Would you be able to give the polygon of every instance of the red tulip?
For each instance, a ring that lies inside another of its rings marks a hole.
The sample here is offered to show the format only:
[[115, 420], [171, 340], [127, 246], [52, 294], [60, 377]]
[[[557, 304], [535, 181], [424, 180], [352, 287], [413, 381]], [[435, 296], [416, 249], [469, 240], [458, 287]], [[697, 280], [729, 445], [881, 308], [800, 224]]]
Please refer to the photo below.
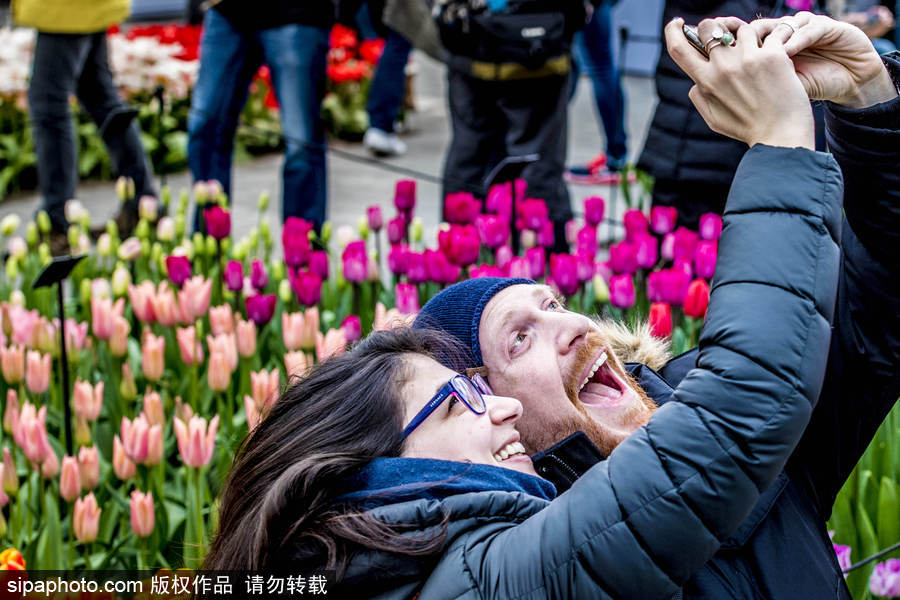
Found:
[[342, 254], [343, 272], [344, 277], [347, 281], [357, 283], [365, 281], [367, 274], [368, 257], [366, 251], [365, 242], [362, 240], [357, 240], [347, 244]]
[[711, 279], [714, 273], [717, 259], [717, 241], [704, 239], [699, 242], [695, 251], [694, 260], [694, 264], [697, 276], [709, 280]]
[[472, 225], [451, 225], [449, 230], [439, 232], [438, 237], [439, 248], [454, 265], [467, 266], [474, 263], [478, 258], [480, 246], [480, 239], [476, 228]]
[[708, 283], [702, 279], [696, 279], [688, 286], [684, 301], [684, 311], [687, 316], [697, 318], [701, 318], [705, 317], [709, 302], [710, 289]]
[[248, 318], [252, 320], [257, 326], [261, 327], [269, 322], [273, 317], [277, 299], [274, 294], [264, 295], [258, 294], [245, 298], [245, 304]]
[[187, 279], [191, 277], [191, 261], [185, 256], [166, 256], [166, 268], [168, 276], [172, 283], [180, 287]]
[[633, 280], [630, 274], [612, 275], [609, 285], [610, 303], [619, 308], [629, 308], [635, 303], [635, 290]]
[[527, 249], [525, 252], [525, 257], [529, 265], [529, 278], [536, 279], [544, 277], [546, 269], [546, 251], [544, 247], [539, 246]]
[[204, 210], [204, 216], [206, 224], [206, 228], [208, 233], [217, 240], [221, 240], [229, 236], [231, 227], [231, 218], [229, 212], [218, 205], [214, 205]]
[[475, 224], [480, 236], [482, 243], [489, 248], [497, 248], [504, 245], [509, 238], [510, 232], [508, 221], [501, 216], [488, 214], [478, 215], [475, 219]]
[[660, 338], [665, 338], [671, 335], [673, 328], [671, 310], [670, 304], [663, 302], [655, 302], [650, 306], [649, 323], [651, 334]]
[[553, 254], [550, 258], [550, 278], [562, 294], [569, 296], [575, 293], [578, 288], [577, 265], [575, 256], [568, 254]]
[[224, 279], [227, 289], [234, 292], [242, 289], [243, 285], [243, 266], [241, 262], [236, 260], [230, 260], [226, 265], [224, 272]]
[[659, 235], [663, 235], [673, 230], [677, 219], [677, 210], [674, 206], [656, 205], [651, 208], [650, 217], [650, 223], [652, 231]]
[[587, 224], [596, 226], [600, 224], [603, 220], [605, 209], [605, 202], [603, 198], [598, 196], [584, 198], [584, 217]]
[[301, 218], [292, 216], [287, 218], [283, 226], [282, 233], [282, 243], [285, 263], [290, 267], [297, 268], [307, 264], [311, 250], [309, 239], [309, 233], [312, 229], [312, 223], [308, 222]]
[[444, 205], [444, 214], [446, 219], [449, 223], [460, 224], [469, 224], [474, 223], [476, 218], [481, 211], [481, 202], [475, 198], [473, 194], [461, 191], [447, 194]]
[[640, 209], [630, 209], [625, 212], [623, 216], [624, 227], [627, 241], [633, 242], [638, 235], [648, 233], [649, 224], [646, 216]]
[[625, 241], [610, 245], [609, 262], [613, 272], [619, 274], [623, 273], [632, 274], [637, 270], [637, 264], [636, 249], [634, 244]]
[[721, 234], [722, 228], [722, 220], [721, 216], [715, 213], [706, 213], [701, 216], [699, 222], [699, 234], [702, 239], [709, 240], [717, 240]]

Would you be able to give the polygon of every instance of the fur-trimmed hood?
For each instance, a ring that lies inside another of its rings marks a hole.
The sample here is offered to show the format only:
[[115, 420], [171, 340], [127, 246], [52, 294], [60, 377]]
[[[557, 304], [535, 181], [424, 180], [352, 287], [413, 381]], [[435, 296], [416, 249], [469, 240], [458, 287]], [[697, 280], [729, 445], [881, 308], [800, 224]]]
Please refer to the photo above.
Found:
[[633, 362], [642, 363], [656, 370], [660, 370], [672, 357], [669, 341], [654, 337], [650, 332], [649, 322], [644, 321], [631, 328], [620, 322], [599, 318], [595, 320], [603, 334], [610, 341], [610, 345], [614, 353], [623, 362]]

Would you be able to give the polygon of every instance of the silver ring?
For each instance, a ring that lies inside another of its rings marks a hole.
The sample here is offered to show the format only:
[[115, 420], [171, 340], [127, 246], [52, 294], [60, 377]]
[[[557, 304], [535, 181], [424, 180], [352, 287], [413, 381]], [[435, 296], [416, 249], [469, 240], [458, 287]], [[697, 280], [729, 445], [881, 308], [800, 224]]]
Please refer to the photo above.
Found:
[[781, 25], [785, 25], [792, 29], [792, 35], [797, 33], [797, 28], [796, 28], [790, 23], [786, 21], [782, 20], [780, 20], [778, 24]]
[[711, 49], [719, 45], [723, 45], [721, 39], [713, 38], [705, 47], [708, 54], [711, 50]]

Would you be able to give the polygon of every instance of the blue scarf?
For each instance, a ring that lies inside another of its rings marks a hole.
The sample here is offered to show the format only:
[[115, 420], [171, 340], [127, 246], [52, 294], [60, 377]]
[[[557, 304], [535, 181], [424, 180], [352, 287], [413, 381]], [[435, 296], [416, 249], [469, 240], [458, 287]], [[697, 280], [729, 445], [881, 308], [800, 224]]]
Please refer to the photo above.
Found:
[[539, 477], [496, 466], [421, 458], [376, 458], [358, 473], [345, 481], [346, 492], [336, 499], [341, 502], [359, 503], [367, 508], [418, 499], [442, 499], [457, 494], [488, 491], [510, 491], [526, 493], [549, 501], [556, 497], [556, 490], [552, 483]]

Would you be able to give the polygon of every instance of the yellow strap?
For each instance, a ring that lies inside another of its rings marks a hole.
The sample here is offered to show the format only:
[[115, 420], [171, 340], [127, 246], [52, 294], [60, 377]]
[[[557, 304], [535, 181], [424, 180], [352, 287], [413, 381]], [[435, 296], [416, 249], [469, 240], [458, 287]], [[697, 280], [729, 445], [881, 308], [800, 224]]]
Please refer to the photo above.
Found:
[[478, 61], [472, 61], [471, 68], [471, 75], [476, 78], [484, 80], [500, 81], [546, 77], [553, 75], [564, 75], [570, 71], [570, 56], [566, 54], [549, 59], [541, 66], [536, 69], [532, 69], [518, 63], [494, 63]]

